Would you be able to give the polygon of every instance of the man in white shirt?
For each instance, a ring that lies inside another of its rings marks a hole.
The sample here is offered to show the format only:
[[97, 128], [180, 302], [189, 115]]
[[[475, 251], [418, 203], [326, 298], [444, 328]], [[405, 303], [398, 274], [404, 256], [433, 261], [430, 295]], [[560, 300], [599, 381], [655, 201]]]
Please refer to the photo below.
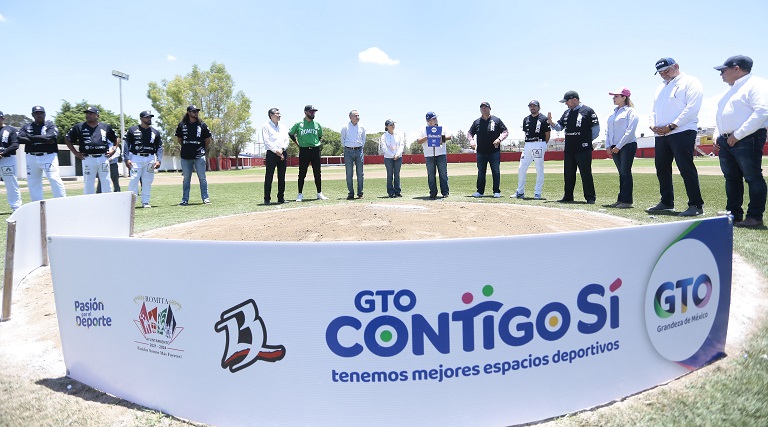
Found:
[[439, 187], [443, 198], [449, 197], [449, 191], [447, 169], [447, 150], [446, 141], [451, 140], [453, 136], [441, 134], [439, 146], [429, 146], [428, 137], [426, 127], [438, 127], [438, 117], [432, 110], [426, 114], [427, 126], [423, 127], [417, 140], [422, 146], [428, 178], [428, 185], [430, 193], [430, 199], [435, 200], [437, 196], [438, 189], [435, 175], [439, 175]]
[[660, 188], [661, 199], [658, 204], [647, 209], [648, 212], [674, 211], [674, 193], [671, 167], [673, 158], [684, 182], [688, 200], [688, 209], [678, 214], [679, 216], [690, 217], [703, 214], [703, 200], [701, 194], [697, 170], [693, 161], [694, 148], [697, 132], [698, 114], [701, 108], [703, 96], [703, 89], [699, 80], [680, 72], [678, 64], [671, 58], [662, 58], [655, 63], [656, 73], [663, 78], [663, 83], [656, 91], [654, 99], [651, 131], [655, 133], [655, 166]]
[[275, 168], [277, 169], [278, 181], [278, 190], [277, 199], [280, 204], [284, 203], [285, 181], [286, 168], [287, 164], [286, 159], [286, 153], [289, 143], [289, 138], [287, 129], [280, 125], [281, 114], [278, 108], [271, 108], [268, 112], [269, 121], [262, 126], [262, 139], [267, 151], [265, 158], [266, 172], [264, 184], [264, 204], [268, 206], [271, 202], [271, 191]]
[[[720, 72], [723, 81], [731, 86], [719, 102], [716, 119], [719, 135], [714, 148], [719, 151], [720, 166], [725, 178], [726, 208], [734, 216], [734, 227], [760, 228], [764, 226], [763, 219], [766, 203], [767, 186], [761, 168], [763, 148], [766, 142], [766, 125], [768, 125], [768, 82], [751, 74], [753, 63], [751, 58], [741, 55], [728, 58], [722, 65], [713, 67]], [[743, 208], [744, 190], [744, 181], [748, 183], [750, 199], [745, 217]]]
[[354, 199], [353, 174], [353, 168], [356, 168], [357, 178], [357, 198], [363, 198], [363, 191], [364, 175], [363, 171], [364, 155], [363, 151], [366, 139], [366, 132], [364, 127], [359, 124], [360, 118], [357, 110], [352, 110], [349, 114], [350, 121], [345, 127], [341, 129], [341, 140], [344, 152], [344, 160], [346, 172], [346, 180], [348, 191], [347, 201]]

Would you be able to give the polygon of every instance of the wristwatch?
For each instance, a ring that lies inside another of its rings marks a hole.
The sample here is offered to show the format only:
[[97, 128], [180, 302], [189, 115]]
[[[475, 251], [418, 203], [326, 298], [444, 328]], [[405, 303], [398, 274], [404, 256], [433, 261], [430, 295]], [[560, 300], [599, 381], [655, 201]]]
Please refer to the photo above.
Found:
[[667, 127], [671, 130], [669, 131], [675, 130], [678, 126], [673, 123], [668, 124]]

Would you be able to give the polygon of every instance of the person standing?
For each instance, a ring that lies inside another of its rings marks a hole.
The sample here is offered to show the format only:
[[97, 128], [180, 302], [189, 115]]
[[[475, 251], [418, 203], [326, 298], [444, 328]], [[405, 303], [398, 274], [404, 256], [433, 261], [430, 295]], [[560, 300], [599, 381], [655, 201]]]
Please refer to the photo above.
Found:
[[16, 152], [19, 147], [18, 132], [16, 128], [4, 124], [4, 113], [0, 110], [0, 174], [6, 187], [7, 198], [9, 205], [13, 211], [17, 210], [22, 204], [21, 194], [18, 183], [16, 172], [17, 165], [16, 156]]
[[497, 117], [490, 114], [491, 110], [491, 105], [487, 102], [481, 102], [480, 107], [481, 117], [475, 120], [468, 130], [467, 135], [471, 148], [476, 149], [476, 158], [478, 171], [478, 175], [476, 183], [477, 190], [472, 197], [483, 197], [486, 184], [486, 173], [487, 167], [490, 163], [493, 183], [493, 198], [501, 198], [500, 185], [500, 144], [508, 135], [508, 131], [502, 120]]
[[381, 146], [383, 153], [386, 172], [386, 183], [388, 196], [391, 198], [398, 197], [402, 197], [400, 183], [400, 172], [402, 164], [402, 156], [405, 146], [403, 136], [395, 133], [395, 122], [389, 118], [385, 123], [385, 131], [381, 137]]
[[278, 183], [277, 201], [281, 204], [285, 202], [284, 194], [285, 192], [285, 177], [287, 165], [286, 159], [287, 155], [286, 151], [290, 142], [287, 131], [284, 126], [280, 125], [281, 114], [278, 108], [271, 108], [268, 112], [269, 121], [262, 126], [262, 139], [267, 151], [265, 157], [266, 174], [264, 184], [264, 204], [268, 206], [271, 202], [271, 192], [275, 169], [277, 169]]
[[520, 163], [518, 171], [518, 186], [516, 192], [509, 197], [523, 199], [525, 195], [526, 176], [528, 168], [532, 162], [535, 162], [536, 172], [536, 180], [534, 192], [534, 199], [541, 199], [542, 195], [544, 180], [544, 155], [547, 149], [547, 143], [550, 137], [550, 127], [546, 117], [540, 114], [540, 103], [536, 100], [531, 100], [528, 105], [531, 114], [524, 119], [522, 127], [525, 137], [525, 142], [523, 154]]
[[[108, 159], [110, 170], [110, 179], [112, 184], [113, 192], [120, 192], [120, 187], [119, 180], [120, 176], [119, 167], [120, 158], [122, 154], [122, 151], [120, 145], [117, 145], [114, 152]], [[96, 192], [101, 194], [101, 180], [97, 175], [97, 181]]]
[[439, 146], [429, 146], [426, 127], [434, 127], [438, 126], [437, 115], [431, 111], [426, 114], [427, 126], [422, 129], [417, 142], [422, 144], [428, 178], [428, 184], [430, 195], [430, 199], [436, 199], [438, 191], [435, 176], [437, 173], [439, 176], [440, 191], [443, 198], [449, 197], [449, 191], [447, 169], [447, 158], [446, 141], [451, 139], [451, 136], [441, 135]]
[[[97, 174], [101, 181], [101, 189], [104, 194], [112, 192], [109, 174], [110, 172], [109, 159], [114, 153], [119, 142], [117, 135], [109, 124], [99, 122], [100, 111], [92, 105], [84, 110], [86, 121], [75, 124], [65, 137], [65, 143], [73, 154], [82, 161], [84, 188], [83, 194], [94, 194]], [[78, 149], [74, 148], [74, 143], [78, 143]]]
[[289, 136], [293, 142], [299, 146], [299, 165], [297, 202], [303, 201], [303, 191], [304, 183], [308, 168], [311, 162], [318, 200], [327, 200], [327, 197], [322, 193], [321, 170], [321, 150], [322, 128], [319, 123], [314, 121], [316, 111], [319, 111], [311, 105], [306, 105], [304, 109], [305, 117], [302, 121], [293, 125], [289, 131]]
[[344, 154], [344, 160], [346, 172], [346, 180], [348, 191], [347, 201], [354, 199], [353, 184], [353, 168], [356, 169], [357, 179], [357, 198], [363, 198], [363, 193], [364, 173], [363, 169], [364, 159], [364, 147], [366, 139], [366, 132], [364, 127], [359, 124], [360, 118], [357, 110], [352, 110], [349, 114], [350, 121], [345, 127], [341, 129], [341, 142], [343, 146]]
[[191, 178], [193, 167], [196, 171], [201, 191], [201, 197], [204, 204], [210, 204], [206, 174], [206, 154], [211, 142], [211, 133], [206, 124], [199, 119], [199, 108], [194, 105], [187, 106], [187, 112], [177, 127], [175, 134], [181, 147], [181, 162], [183, 178], [183, 195], [179, 206], [188, 206]]
[[553, 129], [557, 131], [565, 130], [564, 167], [564, 195], [558, 202], [564, 203], [574, 201], [573, 195], [576, 179], [576, 170], [578, 169], [582, 180], [583, 192], [587, 204], [594, 204], [596, 200], [595, 188], [591, 169], [592, 161], [593, 141], [600, 133], [598, 118], [594, 110], [580, 102], [579, 94], [574, 91], [567, 91], [560, 102], [565, 103], [568, 108], [557, 122], [553, 122], [551, 113], [548, 113], [548, 122]]
[[633, 186], [632, 167], [637, 148], [636, 130], [639, 122], [639, 118], [634, 109], [634, 105], [630, 98], [631, 92], [627, 87], [608, 94], [613, 96], [613, 102], [616, 107], [613, 113], [609, 118], [607, 122], [605, 147], [607, 152], [612, 158], [619, 172], [620, 188], [616, 203], [607, 206], [618, 208], [631, 208], [633, 203]]
[[142, 208], [150, 208], [151, 188], [155, 175], [155, 170], [160, 167], [163, 156], [162, 138], [158, 130], [151, 126], [154, 115], [148, 110], [139, 113], [140, 124], [129, 128], [124, 137], [124, 162], [130, 173], [129, 190], [139, 196], [139, 186], [141, 182], [141, 196]]
[[[721, 168], [725, 178], [726, 208], [734, 216], [734, 226], [748, 228], [764, 227], [763, 216], [766, 204], [767, 188], [761, 169], [763, 148], [766, 142], [766, 126], [768, 126], [768, 80], [751, 75], [753, 60], [748, 56], [738, 55], [729, 58], [720, 66], [713, 67], [720, 71], [722, 79], [730, 87], [719, 102], [716, 119], [719, 135], [716, 141]], [[749, 188], [749, 202], [745, 217], [743, 208], [744, 180]]]
[[49, 182], [51, 189], [54, 198], [66, 197], [66, 191], [59, 172], [58, 149], [58, 129], [52, 121], [46, 120], [46, 112], [42, 106], [34, 106], [32, 110], [33, 122], [22, 126], [19, 132], [19, 142], [25, 144], [28, 189], [32, 201], [43, 200], [42, 174], [45, 174]]
[[673, 58], [661, 58], [655, 63], [656, 73], [663, 79], [663, 83], [655, 91], [651, 129], [655, 135], [655, 166], [660, 188], [660, 203], [647, 209], [648, 212], [674, 211], [674, 192], [672, 176], [672, 163], [674, 159], [684, 183], [688, 199], [688, 208], [677, 215], [685, 217], [695, 216], [703, 214], [703, 200], [701, 194], [697, 170], [693, 160], [694, 150], [697, 132], [698, 114], [701, 108], [703, 96], [702, 84], [695, 78], [681, 73], [678, 65]]

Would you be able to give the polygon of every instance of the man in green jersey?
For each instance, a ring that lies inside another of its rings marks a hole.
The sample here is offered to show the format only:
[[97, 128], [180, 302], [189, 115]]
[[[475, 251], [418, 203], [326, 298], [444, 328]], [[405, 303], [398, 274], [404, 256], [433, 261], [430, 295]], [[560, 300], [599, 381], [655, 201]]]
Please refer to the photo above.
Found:
[[293, 125], [289, 131], [289, 138], [299, 146], [299, 164], [298, 187], [298, 195], [296, 201], [300, 203], [303, 199], [303, 187], [309, 164], [311, 163], [316, 187], [318, 200], [327, 200], [327, 197], [323, 195], [321, 183], [321, 149], [322, 129], [319, 123], [314, 121], [315, 113], [318, 110], [311, 105], [306, 105], [304, 109], [305, 117], [302, 121]]

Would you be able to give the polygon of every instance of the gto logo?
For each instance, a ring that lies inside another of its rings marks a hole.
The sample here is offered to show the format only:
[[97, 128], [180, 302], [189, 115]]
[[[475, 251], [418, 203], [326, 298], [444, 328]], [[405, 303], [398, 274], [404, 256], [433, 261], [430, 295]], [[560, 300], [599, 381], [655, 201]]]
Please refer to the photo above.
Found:
[[690, 277], [672, 282], [665, 282], [661, 284], [655, 292], [654, 301], [654, 309], [658, 318], [668, 318], [678, 311], [683, 314], [687, 312], [691, 300], [697, 308], [703, 308], [707, 305], [711, 298], [713, 289], [710, 277], [705, 274], [701, 274], [695, 279]]

